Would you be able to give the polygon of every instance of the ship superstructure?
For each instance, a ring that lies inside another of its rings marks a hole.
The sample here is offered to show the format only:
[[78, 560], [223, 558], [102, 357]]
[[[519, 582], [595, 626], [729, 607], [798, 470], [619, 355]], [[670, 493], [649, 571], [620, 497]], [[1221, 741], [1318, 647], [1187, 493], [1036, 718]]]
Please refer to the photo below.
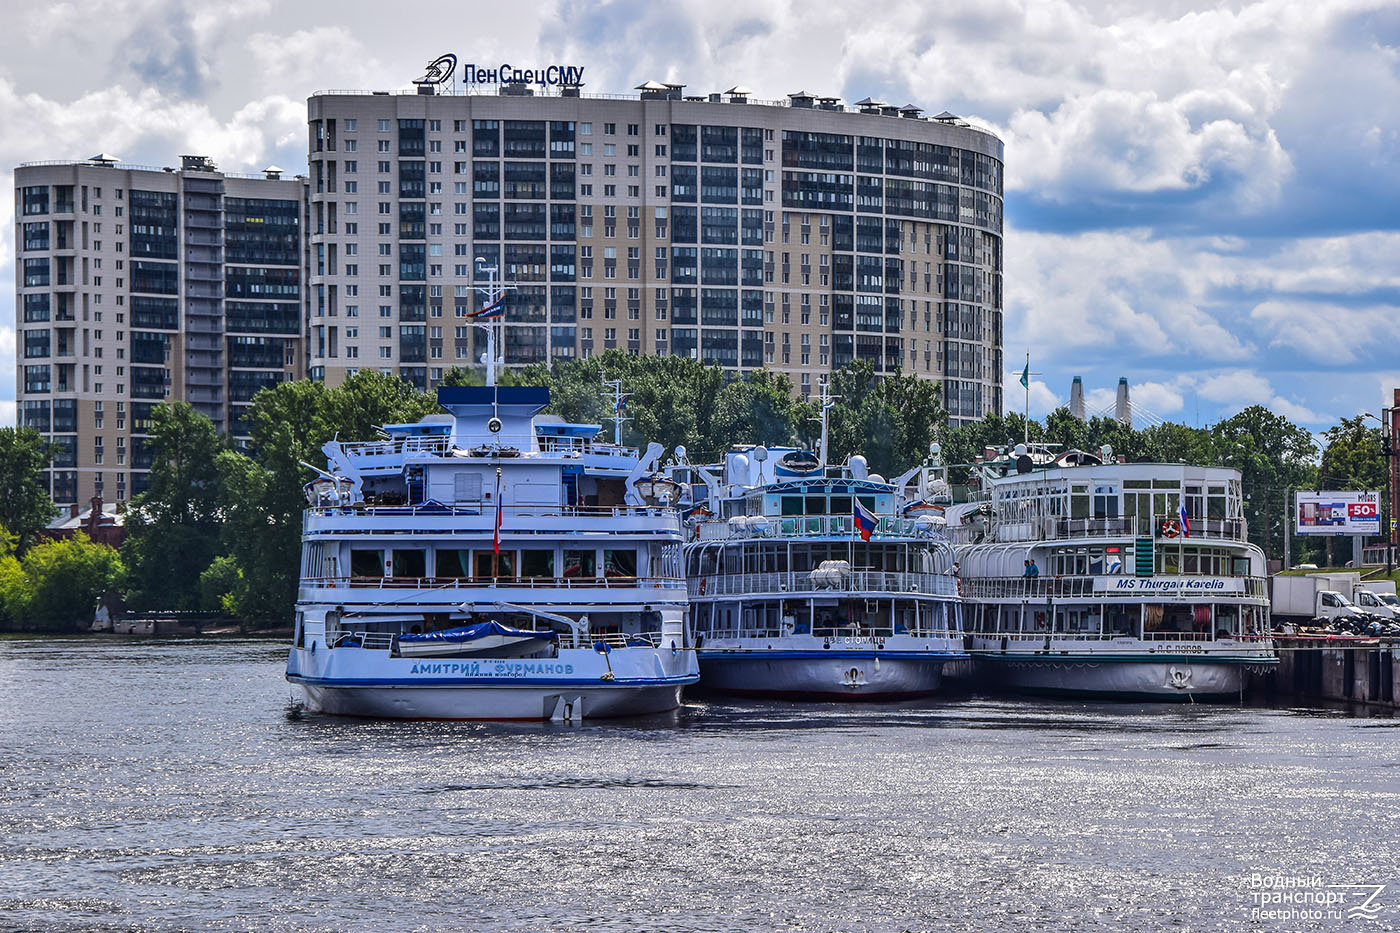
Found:
[[982, 487], [975, 500], [948, 508], [945, 518], [961, 564], [976, 669], [982, 684], [1024, 691], [1149, 699], [1238, 697], [1249, 673], [1268, 672], [1277, 662], [1270, 633], [1265, 554], [1248, 540], [1239, 472], [1229, 469], [1178, 464], [1118, 462], [1107, 447], [1097, 455], [1074, 450], [1060, 454], [1023, 445], [978, 465], [973, 472]]

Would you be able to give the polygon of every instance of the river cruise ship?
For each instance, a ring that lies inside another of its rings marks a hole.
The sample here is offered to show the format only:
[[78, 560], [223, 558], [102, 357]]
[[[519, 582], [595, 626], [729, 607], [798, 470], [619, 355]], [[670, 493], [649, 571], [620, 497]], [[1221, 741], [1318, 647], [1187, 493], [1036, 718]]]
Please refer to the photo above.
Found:
[[1116, 462], [1107, 447], [1098, 456], [1073, 450], [1058, 456], [1021, 447], [974, 468], [982, 491], [972, 502], [949, 507], [945, 517], [960, 560], [976, 672], [981, 685], [1018, 691], [1150, 700], [1238, 698], [1249, 674], [1268, 673], [1277, 663], [1269, 623], [1265, 556], [1247, 537], [1239, 473], [1230, 469], [1171, 464]]
[[687, 507], [685, 558], [692, 626], [696, 634], [703, 688], [733, 694], [809, 699], [856, 700], [918, 696], [938, 690], [945, 662], [968, 658], [962, 647], [961, 612], [952, 548], [916, 493], [907, 497], [905, 484], [928, 470], [913, 470], [891, 483], [869, 472], [863, 457], [852, 457], [844, 467], [826, 467], [823, 457], [803, 450], [754, 446], [729, 450], [723, 463], [706, 466], [689, 465], [682, 447], [676, 471]]
[[429, 416], [418, 424], [384, 425], [382, 441], [325, 445], [329, 467], [308, 488], [295, 631], [286, 677], [303, 691], [308, 709], [334, 714], [421, 719], [571, 719], [651, 713], [677, 708], [683, 687], [698, 680], [697, 662], [687, 627], [679, 516], [668, 483], [650, 481], [662, 447], [651, 444], [646, 453], [598, 440], [599, 426], [560, 423], [540, 414], [549, 400], [546, 388], [489, 386], [439, 388], [438, 401], [448, 414]]

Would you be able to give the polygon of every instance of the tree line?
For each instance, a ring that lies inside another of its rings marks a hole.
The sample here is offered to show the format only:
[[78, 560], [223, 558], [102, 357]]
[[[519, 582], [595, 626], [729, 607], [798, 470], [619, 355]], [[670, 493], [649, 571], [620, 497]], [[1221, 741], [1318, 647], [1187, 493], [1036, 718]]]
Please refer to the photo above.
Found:
[[[338, 386], [302, 380], [260, 390], [246, 412], [247, 442], [234, 446], [191, 406], [179, 402], [154, 408], [148, 443], [153, 459], [148, 486], [126, 508], [126, 539], [119, 553], [79, 535], [64, 541], [42, 540], [41, 531], [57, 512], [43, 487], [41, 472], [49, 456], [42, 437], [31, 429], [0, 429], [0, 610], [0, 624], [66, 629], [90, 617], [98, 595], [115, 589], [137, 610], [197, 610], [226, 613], [256, 626], [284, 626], [291, 619], [299, 568], [303, 485], [312, 477], [301, 461], [325, 468], [321, 445], [334, 438], [349, 442], [375, 440], [380, 424], [413, 422], [438, 409], [435, 398], [398, 378], [365, 369]], [[827, 443], [831, 463], [862, 453], [873, 471], [890, 477], [922, 462], [936, 440], [955, 483], [966, 481], [967, 468], [985, 448], [1014, 446], [1028, 430], [1031, 441], [1094, 451], [1107, 444], [1130, 461], [1184, 462], [1235, 467], [1242, 473], [1251, 538], [1273, 556], [1281, 554], [1287, 490], [1326, 483], [1329, 488], [1384, 488], [1380, 432], [1348, 418], [1327, 432], [1321, 455], [1310, 432], [1257, 405], [1205, 429], [1167, 423], [1136, 430], [1104, 417], [1081, 422], [1062, 407], [1040, 422], [1015, 414], [990, 416], [971, 425], [950, 429], [938, 384], [909, 375], [877, 376], [868, 362], [858, 361], [830, 376]], [[587, 359], [530, 365], [503, 373], [502, 383], [549, 387], [551, 412], [572, 423], [602, 423], [610, 436], [614, 411], [602, 379], [621, 379], [626, 394], [622, 440], [627, 444], [685, 445], [693, 462], [717, 461], [734, 443], [793, 444], [816, 449], [821, 411], [817, 395], [803, 398], [786, 375], [761, 369], [741, 376], [679, 357], [641, 357], [614, 350]], [[480, 384], [477, 372], [452, 369], [445, 384]]]

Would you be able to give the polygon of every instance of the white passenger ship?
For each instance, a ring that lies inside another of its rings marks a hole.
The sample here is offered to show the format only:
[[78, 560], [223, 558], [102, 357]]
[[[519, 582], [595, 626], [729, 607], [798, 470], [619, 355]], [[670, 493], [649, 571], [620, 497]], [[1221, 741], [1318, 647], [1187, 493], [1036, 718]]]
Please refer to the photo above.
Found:
[[1097, 456], [1075, 450], [1056, 457], [1021, 446], [1012, 455], [978, 465], [981, 499], [949, 508], [945, 516], [961, 562], [976, 671], [982, 684], [1019, 691], [1153, 700], [1239, 697], [1249, 673], [1266, 673], [1277, 664], [1269, 623], [1265, 556], [1248, 541], [1238, 471], [1177, 464], [1117, 463], [1107, 447]]
[[918, 696], [938, 690], [946, 662], [968, 658], [962, 647], [961, 611], [952, 550], [936, 522], [905, 494], [904, 484], [927, 471], [913, 470], [891, 483], [868, 473], [864, 459], [854, 456], [845, 468], [828, 468], [820, 457], [804, 450], [756, 446], [731, 450], [723, 463], [706, 467], [686, 464], [684, 448], [674, 475], [682, 480], [689, 509], [685, 555], [692, 624], [696, 635], [703, 689], [745, 695], [848, 700]]
[[538, 415], [548, 402], [547, 389], [487, 386], [439, 388], [438, 401], [450, 414], [430, 416], [417, 424], [385, 426], [382, 442], [325, 445], [330, 469], [307, 489], [314, 504], [306, 511], [295, 634], [285, 676], [304, 691], [308, 708], [325, 713], [419, 719], [570, 719], [650, 713], [677, 708], [683, 687], [698, 680], [697, 662], [686, 624], [679, 516], [673, 503], [642, 494], [667, 488], [648, 481], [662, 448], [653, 443], [646, 453], [597, 441], [598, 426], [556, 423]]

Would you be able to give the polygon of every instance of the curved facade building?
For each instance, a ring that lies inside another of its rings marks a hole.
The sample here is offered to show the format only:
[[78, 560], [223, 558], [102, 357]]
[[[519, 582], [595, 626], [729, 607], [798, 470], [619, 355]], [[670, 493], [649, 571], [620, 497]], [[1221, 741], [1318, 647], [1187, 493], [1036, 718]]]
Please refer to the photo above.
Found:
[[631, 97], [533, 94], [527, 86], [505, 85], [491, 94], [328, 92], [310, 97], [310, 373], [334, 384], [366, 366], [397, 373], [426, 388], [453, 367], [478, 365], [484, 342], [465, 317], [477, 307], [486, 264], [517, 286], [507, 305], [504, 353], [509, 365], [588, 355], [616, 346], [634, 353], [684, 355], [739, 371], [763, 366], [786, 372], [804, 394], [816, 393], [823, 375], [856, 359], [940, 381], [955, 424], [1002, 410], [1002, 142], [946, 113], [937, 118], [868, 101], [853, 108], [803, 94], [765, 104], [736, 93], [687, 98], [675, 85]]

